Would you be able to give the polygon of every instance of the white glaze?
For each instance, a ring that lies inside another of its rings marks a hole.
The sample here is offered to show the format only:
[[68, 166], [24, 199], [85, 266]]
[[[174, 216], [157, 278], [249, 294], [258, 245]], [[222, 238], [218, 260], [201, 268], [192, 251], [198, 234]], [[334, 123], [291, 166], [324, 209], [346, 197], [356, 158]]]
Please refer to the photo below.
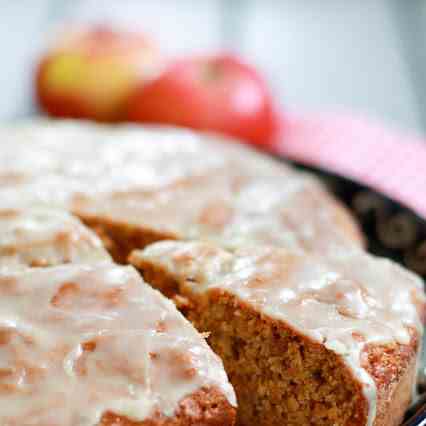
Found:
[[131, 262], [137, 265], [143, 260], [163, 267], [195, 292], [204, 292], [213, 288], [222, 288], [237, 296], [264, 314], [283, 321], [304, 335], [320, 343], [343, 358], [355, 376], [363, 384], [364, 394], [369, 402], [369, 426], [374, 423], [376, 403], [376, 388], [373, 380], [362, 366], [361, 353], [367, 344], [410, 343], [409, 328], [415, 329], [421, 337], [423, 329], [417, 308], [425, 303], [422, 280], [390, 261], [373, 257], [357, 249], [330, 252], [321, 256], [302, 255], [282, 249], [262, 247], [238, 249], [234, 252], [229, 252], [207, 243], [164, 241], [148, 246], [144, 251], [135, 251], [131, 257]]
[[301, 251], [322, 251], [338, 245], [349, 244], [351, 235], [358, 245], [355, 227], [347, 215], [327, 195], [318, 181], [247, 149], [214, 136], [169, 128], [143, 128], [128, 126], [109, 127], [85, 123], [44, 121], [0, 128], [0, 138], [5, 143], [0, 155], [0, 208], [37, 205], [62, 207], [81, 216], [88, 215], [145, 228], [184, 239], [201, 238], [217, 242], [228, 247], [257, 243], [273, 244]]
[[[105, 263], [95, 266], [73, 265], [0, 272], [0, 379], [0, 425], [5, 426], [39, 425], [66, 426], [96, 426], [104, 412], [112, 411], [136, 421], [145, 419], [157, 411], [168, 416], [174, 413], [180, 400], [205, 386], [216, 386], [235, 406], [235, 396], [228, 382], [221, 362], [197, 332], [176, 310], [173, 304], [143, 282], [134, 268]], [[90, 349], [88, 343], [97, 345]]]
[[76, 219], [64, 211], [44, 208], [31, 208], [23, 210], [8, 210], [0, 209], [0, 267], [23, 266], [49, 266], [67, 263], [94, 263], [104, 261], [110, 261], [110, 257], [103, 247], [99, 238]]

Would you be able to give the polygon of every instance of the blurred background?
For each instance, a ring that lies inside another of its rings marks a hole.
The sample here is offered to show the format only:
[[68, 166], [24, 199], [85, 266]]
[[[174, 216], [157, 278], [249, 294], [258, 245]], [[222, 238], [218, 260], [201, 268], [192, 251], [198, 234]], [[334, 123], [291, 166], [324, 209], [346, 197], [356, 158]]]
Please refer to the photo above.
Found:
[[291, 110], [347, 110], [375, 117], [395, 127], [421, 133], [426, 133], [426, 52], [425, 43], [426, 1], [420, 0], [156, 0], [19, 0], [1, 0], [0, 50], [2, 54], [0, 77], [0, 119], [7, 120], [30, 115], [36, 110], [32, 98], [32, 70], [36, 59], [56, 28], [64, 22], [105, 22], [150, 33], [171, 54], [191, 53], [201, 51], [231, 50], [239, 53], [262, 70], [269, 82], [279, 103]]

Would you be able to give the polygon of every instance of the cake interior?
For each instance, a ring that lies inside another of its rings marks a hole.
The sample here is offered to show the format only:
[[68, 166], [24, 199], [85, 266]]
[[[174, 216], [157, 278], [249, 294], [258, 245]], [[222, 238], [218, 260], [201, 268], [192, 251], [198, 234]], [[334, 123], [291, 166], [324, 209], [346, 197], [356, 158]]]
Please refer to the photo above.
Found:
[[222, 359], [229, 378], [235, 389], [239, 406], [237, 424], [241, 426], [263, 425], [268, 426], [297, 425], [365, 425], [367, 416], [367, 402], [362, 395], [359, 383], [354, 379], [338, 357], [323, 346], [310, 340], [278, 322], [262, 316], [252, 308], [244, 304], [232, 295], [216, 289], [200, 294], [189, 293], [161, 268], [146, 262], [140, 266], [145, 280], [169, 297], [174, 297], [178, 305], [199, 331], [209, 333], [208, 341], [211, 347]]
[[132, 251], [136, 249], [141, 249], [155, 242], [166, 239], [170, 240], [175, 239], [174, 235], [157, 232], [146, 228], [142, 231], [138, 228], [133, 226], [97, 218], [85, 215], [76, 214], [83, 223], [94, 231], [99, 236], [107, 250], [115, 262], [122, 264], [127, 264], [127, 260]]
[[173, 417], [167, 417], [157, 414], [149, 419], [141, 421], [134, 421], [111, 412], [104, 413], [98, 426], [190, 426], [194, 425], [211, 426], [216, 426], [233, 425], [235, 420], [235, 414], [234, 410], [221, 392], [214, 388], [202, 388], [181, 401]]

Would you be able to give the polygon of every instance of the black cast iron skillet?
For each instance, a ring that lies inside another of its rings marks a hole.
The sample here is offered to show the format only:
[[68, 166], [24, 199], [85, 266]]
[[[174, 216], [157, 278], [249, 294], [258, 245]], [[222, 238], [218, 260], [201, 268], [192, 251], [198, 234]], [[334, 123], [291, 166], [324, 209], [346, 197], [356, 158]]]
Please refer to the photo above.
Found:
[[[379, 256], [390, 258], [420, 275], [426, 281], [426, 221], [421, 218], [408, 208], [367, 187], [331, 173], [293, 163], [298, 168], [316, 175], [321, 178], [335, 195], [339, 199], [350, 209], [360, 224], [367, 240], [368, 251]], [[407, 412], [403, 426], [426, 426], [426, 385], [425, 362], [426, 358], [423, 353], [421, 369], [418, 387], [419, 396]]]

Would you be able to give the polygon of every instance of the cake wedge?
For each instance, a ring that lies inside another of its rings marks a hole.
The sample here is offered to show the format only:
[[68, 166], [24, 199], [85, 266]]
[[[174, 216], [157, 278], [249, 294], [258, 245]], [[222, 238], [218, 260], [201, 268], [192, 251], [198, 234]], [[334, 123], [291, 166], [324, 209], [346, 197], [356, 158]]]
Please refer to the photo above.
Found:
[[272, 247], [250, 247], [228, 251], [206, 242], [163, 241], [151, 245], [142, 251], [134, 251], [129, 260], [140, 270], [146, 281], [173, 299], [200, 332], [209, 332], [209, 344], [222, 359], [231, 382], [235, 388], [239, 404], [237, 425], [246, 426], [319, 425], [352, 426], [398, 426], [410, 401], [416, 382], [416, 372], [423, 326], [425, 303], [422, 280], [388, 260], [375, 258], [359, 250], [337, 251], [321, 257], [304, 255]]
[[235, 413], [235, 395], [223, 369], [222, 363], [188, 321], [178, 312], [170, 301], [144, 283], [134, 268], [118, 266], [111, 263], [100, 263], [96, 265], [68, 265], [20, 270], [1, 270], [0, 276], [0, 425], [5, 426], [190, 426], [233, 426]]

